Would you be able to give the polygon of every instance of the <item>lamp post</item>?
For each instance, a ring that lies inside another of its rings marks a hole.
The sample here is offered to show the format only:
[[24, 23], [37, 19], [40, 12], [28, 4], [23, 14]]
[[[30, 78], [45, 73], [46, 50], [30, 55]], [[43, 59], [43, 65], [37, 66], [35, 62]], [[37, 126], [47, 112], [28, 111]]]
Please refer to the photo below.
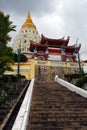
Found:
[[17, 75], [21, 74], [20, 73], [20, 56], [21, 48], [19, 46], [18, 53], [18, 64]]
[[[80, 61], [80, 56], [79, 51], [80, 50], [76, 49], [76, 52], [78, 56], [78, 60], [79, 70], [80, 74], [84, 73], [83, 69], [82, 69]], [[76, 44], [76, 48], [78, 45], [78, 39], [77, 37]], [[81, 47], [81, 44], [80, 45]]]
[[84, 73], [83, 72], [81, 66], [80, 60], [80, 56], [79, 51], [77, 51], [78, 57], [78, 62], [80, 74]]
[[21, 74], [20, 73], [20, 59], [21, 47], [21, 38], [19, 38], [20, 40], [20, 42], [18, 50], [18, 62], [17, 75]]

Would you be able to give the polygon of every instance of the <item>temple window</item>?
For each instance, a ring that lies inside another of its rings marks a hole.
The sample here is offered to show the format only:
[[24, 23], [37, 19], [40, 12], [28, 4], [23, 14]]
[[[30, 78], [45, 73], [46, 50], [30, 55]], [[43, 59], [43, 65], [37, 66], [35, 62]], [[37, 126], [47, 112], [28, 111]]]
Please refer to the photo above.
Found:
[[25, 40], [24, 42], [26, 43], [28, 41]]

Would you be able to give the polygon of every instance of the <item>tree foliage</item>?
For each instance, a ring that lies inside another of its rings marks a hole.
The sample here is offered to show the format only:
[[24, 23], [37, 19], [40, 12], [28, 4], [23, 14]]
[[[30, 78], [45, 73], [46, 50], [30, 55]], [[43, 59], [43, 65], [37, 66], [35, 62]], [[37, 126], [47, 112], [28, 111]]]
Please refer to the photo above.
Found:
[[79, 88], [83, 88], [83, 86], [86, 82], [87, 84], [87, 77], [86, 76], [82, 76], [79, 78], [78, 79], [76, 82], [76, 86], [81, 87]]
[[[27, 61], [27, 57], [23, 54], [21, 52], [20, 57], [20, 62], [26, 62]], [[18, 54], [17, 53], [13, 53], [13, 56], [14, 62], [18, 62]]]
[[1, 75], [7, 70], [12, 70], [10, 66], [10, 65], [13, 61], [12, 56], [12, 50], [13, 52], [12, 48], [7, 46], [7, 44], [11, 39], [10, 35], [9, 37], [9, 32], [14, 31], [15, 31], [15, 27], [16, 26], [12, 25], [12, 21], [9, 20], [9, 15], [6, 15], [5, 17], [4, 13], [1, 13], [0, 11], [0, 75]]
[[9, 36], [9, 32], [14, 31], [15, 31], [15, 27], [17, 26], [11, 24], [13, 23], [13, 22], [9, 20], [9, 15], [6, 15], [5, 17], [4, 13], [0, 13], [0, 43], [3, 44], [1, 43], [6, 44], [11, 40], [11, 37]]
[[11, 56], [12, 54], [12, 48], [8, 47], [4, 45], [0, 46], [0, 75], [1, 75], [7, 70], [12, 70], [10, 66], [11, 64], [12, 62], [13, 64], [13, 60]]

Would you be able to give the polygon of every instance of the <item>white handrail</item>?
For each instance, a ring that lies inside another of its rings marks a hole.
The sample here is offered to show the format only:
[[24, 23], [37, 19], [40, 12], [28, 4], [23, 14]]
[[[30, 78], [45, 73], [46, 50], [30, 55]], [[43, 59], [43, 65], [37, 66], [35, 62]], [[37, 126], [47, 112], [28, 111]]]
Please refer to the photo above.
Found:
[[59, 78], [56, 76], [55, 77], [55, 81], [59, 83], [64, 86], [70, 90], [75, 92], [85, 98], [87, 98], [87, 91], [76, 86], [64, 80]]
[[29, 114], [30, 110], [31, 100], [33, 90], [34, 82], [35, 79], [33, 78], [29, 86], [24, 99], [19, 111], [13, 126], [12, 129], [13, 130], [26, 130], [27, 125], [28, 121]]

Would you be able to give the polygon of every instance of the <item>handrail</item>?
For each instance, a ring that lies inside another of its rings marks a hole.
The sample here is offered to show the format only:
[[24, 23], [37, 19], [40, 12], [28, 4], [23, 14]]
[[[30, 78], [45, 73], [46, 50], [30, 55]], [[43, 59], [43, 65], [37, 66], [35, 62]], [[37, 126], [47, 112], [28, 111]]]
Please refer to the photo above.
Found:
[[15, 121], [13, 125], [12, 130], [26, 130], [27, 125], [28, 121], [29, 114], [30, 110], [31, 100], [33, 90], [34, 84], [34, 80], [36, 79], [33, 78], [26, 93], [25, 97], [19, 111]]
[[0, 125], [0, 130], [6, 129], [5, 128], [6, 124], [7, 126], [8, 121], [10, 118], [15, 108], [23, 94], [26, 90], [28, 86], [30, 81], [28, 81], [26, 85], [16, 100], [16, 101], [9, 112], [6, 117], [3, 121], [1, 127]]
[[57, 74], [55, 77], [55, 81], [59, 83], [67, 88], [72, 91], [80, 95], [85, 98], [87, 98], [87, 91], [76, 86], [62, 79], [58, 78]]

